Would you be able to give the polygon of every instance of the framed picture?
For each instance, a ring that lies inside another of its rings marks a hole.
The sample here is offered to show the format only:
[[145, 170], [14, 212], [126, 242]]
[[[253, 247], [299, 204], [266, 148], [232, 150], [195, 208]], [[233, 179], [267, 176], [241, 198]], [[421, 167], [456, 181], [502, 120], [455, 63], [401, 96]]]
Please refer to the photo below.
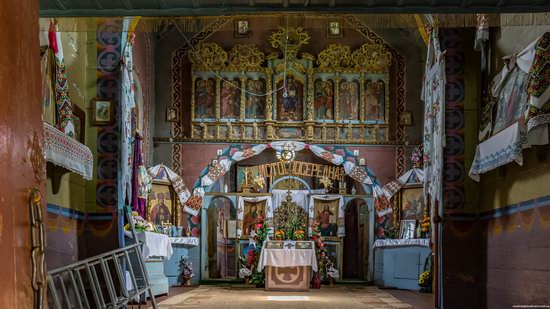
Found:
[[235, 36], [238, 37], [247, 37], [251, 35], [250, 24], [249, 20], [243, 19], [239, 19], [235, 21]]
[[322, 236], [329, 237], [337, 237], [338, 225], [338, 215], [339, 211], [338, 206], [338, 200], [334, 200], [326, 201], [318, 199], [314, 199], [314, 217], [319, 223], [320, 231]]
[[235, 239], [237, 234], [237, 220], [225, 220], [224, 238], [229, 239]]
[[166, 110], [166, 121], [169, 122], [174, 122], [178, 121], [178, 109], [172, 106], [168, 106]]
[[409, 111], [405, 111], [400, 114], [400, 124], [404, 126], [411, 126], [412, 124], [412, 113]]
[[325, 245], [326, 253], [330, 261], [337, 267], [341, 274], [343, 273], [342, 268], [342, 263], [341, 265], [342, 260], [341, 258], [342, 256], [341, 245], [340, 241], [330, 241], [326, 240]]
[[80, 143], [84, 144], [85, 142], [86, 116], [83, 110], [79, 108], [76, 104], [73, 104], [73, 122], [75, 130], [75, 139], [79, 141]]
[[157, 226], [161, 226], [168, 223], [173, 224], [175, 223], [174, 219], [176, 215], [175, 210], [175, 205], [171, 186], [163, 182], [153, 181], [148, 203], [148, 220]]
[[401, 239], [413, 239], [415, 238], [416, 226], [416, 220], [401, 220], [400, 229], [400, 233], [399, 235]]
[[332, 20], [328, 22], [327, 29], [327, 37], [333, 37], [331, 38], [339, 37], [343, 37], [343, 32], [342, 25], [341, 21], [337, 20]]
[[114, 123], [114, 108], [111, 101], [107, 100], [95, 99], [92, 103], [92, 125], [106, 125]]
[[245, 238], [247, 239], [250, 233], [254, 226], [258, 221], [259, 216], [265, 217], [266, 211], [266, 201], [256, 202], [252, 202], [244, 201], [243, 218], [242, 223], [241, 221], [242, 227], [242, 233], [241, 238]]
[[400, 205], [400, 219], [405, 220], [420, 220], [423, 218], [425, 209], [424, 196], [423, 189], [422, 185], [418, 184], [414, 184], [403, 187], [400, 193], [400, 197], [399, 201]]

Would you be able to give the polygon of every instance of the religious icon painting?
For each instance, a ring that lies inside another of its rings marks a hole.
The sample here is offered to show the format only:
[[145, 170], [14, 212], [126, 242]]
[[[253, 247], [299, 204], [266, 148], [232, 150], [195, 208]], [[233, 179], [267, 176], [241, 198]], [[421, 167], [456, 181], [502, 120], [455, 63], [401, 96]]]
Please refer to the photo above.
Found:
[[327, 37], [332, 38], [339, 38], [343, 37], [343, 32], [342, 25], [341, 21], [337, 20], [332, 20], [328, 22], [327, 29]]
[[348, 81], [342, 80], [339, 87], [339, 97], [340, 113], [339, 118], [342, 120], [359, 120], [359, 93], [360, 89], [358, 81]]
[[365, 94], [364, 98], [365, 102], [365, 120], [378, 123], [385, 123], [385, 110], [386, 106], [385, 101], [385, 85], [384, 81], [366, 81], [365, 88]]
[[338, 217], [339, 211], [338, 206], [339, 200], [330, 200], [326, 201], [318, 199], [315, 199], [314, 206], [314, 214], [315, 218], [319, 224], [321, 236], [330, 237], [337, 237], [338, 225]]
[[248, 37], [251, 35], [250, 22], [251, 21], [242, 19], [240, 20], [236, 20], [235, 23], [235, 37]]
[[400, 204], [401, 218], [405, 220], [421, 220], [424, 215], [425, 207], [423, 189], [422, 185], [417, 185], [413, 186], [405, 186], [401, 191], [400, 200]]
[[286, 79], [281, 79], [277, 82], [276, 87], [278, 89], [277, 93], [277, 119], [281, 121], [303, 121], [303, 92], [304, 86], [303, 82], [291, 75], [287, 75]]
[[241, 89], [240, 81], [237, 77], [233, 80], [222, 80], [220, 93], [221, 107], [220, 116], [224, 119], [235, 119], [239, 118], [240, 111], [241, 97]]
[[334, 119], [334, 84], [332, 80], [323, 81], [321, 80], [316, 80], [314, 83], [314, 113], [316, 120], [330, 120]]
[[168, 106], [166, 110], [166, 121], [169, 122], [174, 122], [178, 121], [178, 109], [172, 106]]
[[245, 119], [265, 119], [266, 96], [264, 95], [266, 92], [266, 81], [262, 78], [255, 80], [249, 77], [246, 81], [245, 90], [246, 88], [245, 97]]
[[108, 125], [114, 123], [114, 109], [112, 105], [112, 102], [108, 100], [103, 100], [97, 99], [93, 101], [92, 110], [93, 108], [92, 117], [92, 125]]
[[401, 220], [400, 229], [400, 231], [399, 235], [401, 239], [413, 239], [415, 238], [416, 224], [416, 220]]
[[164, 224], [173, 224], [174, 205], [173, 194], [170, 185], [163, 182], [153, 181], [152, 187], [149, 195], [148, 208], [148, 214], [147, 219], [151, 222], [156, 226], [161, 226]]
[[255, 225], [259, 223], [259, 217], [265, 218], [266, 212], [266, 201], [265, 201], [253, 202], [244, 201], [243, 218], [242, 223], [241, 221], [242, 238], [248, 238], [251, 232], [255, 229]]
[[197, 79], [195, 85], [195, 118], [215, 118], [216, 92], [216, 83], [214, 77], [209, 79]]
[[334, 266], [340, 270], [342, 270], [341, 263], [341, 250], [340, 241], [326, 241], [325, 244], [326, 253], [328, 258], [334, 265]]

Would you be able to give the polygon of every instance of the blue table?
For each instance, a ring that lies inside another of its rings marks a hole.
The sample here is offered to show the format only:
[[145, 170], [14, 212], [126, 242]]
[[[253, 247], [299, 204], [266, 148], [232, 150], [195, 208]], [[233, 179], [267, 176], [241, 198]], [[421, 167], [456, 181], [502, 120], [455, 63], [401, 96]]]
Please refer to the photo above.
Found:
[[194, 275], [191, 279], [191, 284], [198, 284], [200, 277], [200, 262], [199, 239], [195, 237], [170, 237], [173, 251], [172, 256], [168, 259], [164, 260], [164, 274], [168, 279], [168, 283], [170, 286], [181, 285], [182, 283], [179, 275], [178, 264], [182, 256], [187, 256], [193, 264]]

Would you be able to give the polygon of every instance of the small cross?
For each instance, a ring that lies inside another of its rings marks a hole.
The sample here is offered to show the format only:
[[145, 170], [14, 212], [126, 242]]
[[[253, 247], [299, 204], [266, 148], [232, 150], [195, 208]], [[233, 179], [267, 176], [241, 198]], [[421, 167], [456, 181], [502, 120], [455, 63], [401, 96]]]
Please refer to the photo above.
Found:
[[289, 244], [288, 242], [285, 246], [289, 249], [293, 248], [294, 247], [296, 246], [294, 244], [289, 242]]

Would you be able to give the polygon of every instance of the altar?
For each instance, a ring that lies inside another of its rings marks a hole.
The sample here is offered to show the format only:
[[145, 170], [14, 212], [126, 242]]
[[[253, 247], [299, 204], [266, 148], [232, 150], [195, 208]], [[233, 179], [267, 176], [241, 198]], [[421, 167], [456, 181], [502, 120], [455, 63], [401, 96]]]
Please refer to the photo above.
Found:
[[265, 290], [270, 291], [309, 291], [310, 269], [317, 273], [318, 269], [315, 249], [315, 245], [313, 241], [266, 241], [263, 245], [258, 265], [258, 271], [261, 272], [265, 268]]

